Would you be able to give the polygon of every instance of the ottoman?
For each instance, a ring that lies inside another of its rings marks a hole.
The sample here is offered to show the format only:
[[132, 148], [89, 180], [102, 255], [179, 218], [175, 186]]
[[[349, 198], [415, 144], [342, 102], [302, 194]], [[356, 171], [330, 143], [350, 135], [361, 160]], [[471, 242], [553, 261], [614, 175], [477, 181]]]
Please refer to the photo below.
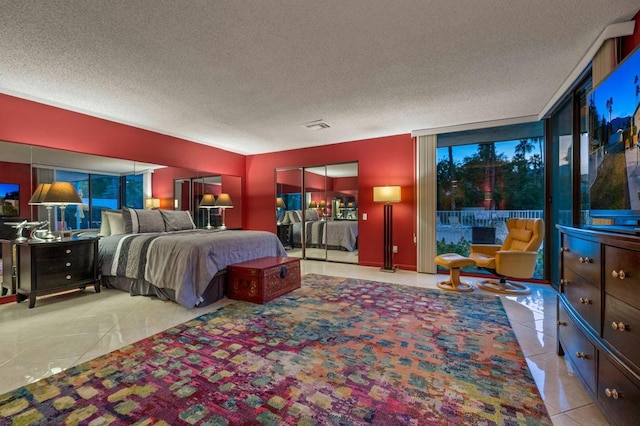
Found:
[[438, 282], [437, 286], [444, 290], [462, 292], [470, 292], [475, 290], [469, 283], [460, 281], [460, 268], [467, 266], [472, 266], [476, 264], [473, 259], [454, 253], [441, 254], [443, 255], [436, 256], [434, 260], [436, 264], [441, 266], [450, 270], [450, 277], [448, 281]]

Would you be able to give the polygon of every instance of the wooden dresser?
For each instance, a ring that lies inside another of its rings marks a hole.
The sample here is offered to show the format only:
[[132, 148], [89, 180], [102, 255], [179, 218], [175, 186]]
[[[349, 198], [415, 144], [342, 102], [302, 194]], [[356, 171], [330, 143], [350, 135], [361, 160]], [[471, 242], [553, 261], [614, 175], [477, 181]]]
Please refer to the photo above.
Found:
[[579, 378], [609, 421], [614, 424], [625, 425], [638, 424], [640, 417], [640, 237], [559, 226], [561, 246], [561, 268], [560, 293], [558, 299], [558, 354], [567, 356], [577, 372]]

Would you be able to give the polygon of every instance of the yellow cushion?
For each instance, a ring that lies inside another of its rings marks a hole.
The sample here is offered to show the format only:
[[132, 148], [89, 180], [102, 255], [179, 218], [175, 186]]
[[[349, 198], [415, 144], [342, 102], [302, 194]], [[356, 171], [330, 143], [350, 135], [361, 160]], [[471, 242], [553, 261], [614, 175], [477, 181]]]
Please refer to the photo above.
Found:
[[[527, 243], [531, 240], [533, 232], [531, 230], [519, 228], [512, 228], [509, 232], [509, 236], [513, 239], [519, 241]], [[516, 249], [518, 248], [513, 247]]]

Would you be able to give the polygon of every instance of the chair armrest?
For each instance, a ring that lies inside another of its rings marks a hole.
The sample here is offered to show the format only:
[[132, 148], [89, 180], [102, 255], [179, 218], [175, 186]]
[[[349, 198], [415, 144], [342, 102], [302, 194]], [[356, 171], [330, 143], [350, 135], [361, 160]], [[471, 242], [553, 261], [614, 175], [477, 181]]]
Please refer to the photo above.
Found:
[[537, 260], [538, 253], [534, 251], [514, 251], [506, 250], [496, 252], [496, 271], [500, 274], [508, 277], [519, 278], [531, 278], [534, 272]]
[[496, 253], [500, 250], [501, 246], [500, 245], [480, 244], [471, 244], [470, 247], [470, 253], [479, 253], [489, 257], [494, 257]]

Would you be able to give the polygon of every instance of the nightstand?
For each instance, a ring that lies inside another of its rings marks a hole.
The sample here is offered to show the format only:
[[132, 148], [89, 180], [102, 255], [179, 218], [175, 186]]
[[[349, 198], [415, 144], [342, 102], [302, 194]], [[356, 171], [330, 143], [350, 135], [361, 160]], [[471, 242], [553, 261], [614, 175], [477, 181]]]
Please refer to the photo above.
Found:
[[291, 224], [277, 224], [277, 235], [280, 241], [285, 248], [293, 248], [292, 234], [293, 230], [292, 231], [293, 225]]
[[64, 241], [48, 242], [27, 242], [15, 243], [17, 250], [17, 303], [29, 298], [29, 308], [34, 308], [36, 300], [36, 296], [72, 288], [79, 288], [83, 289], [88, 285], [93, 285], [96, 293], [100, 292], [97, 263], [98, 255], [98, 239], [93, 237], [88, 239], [73, 239]]

